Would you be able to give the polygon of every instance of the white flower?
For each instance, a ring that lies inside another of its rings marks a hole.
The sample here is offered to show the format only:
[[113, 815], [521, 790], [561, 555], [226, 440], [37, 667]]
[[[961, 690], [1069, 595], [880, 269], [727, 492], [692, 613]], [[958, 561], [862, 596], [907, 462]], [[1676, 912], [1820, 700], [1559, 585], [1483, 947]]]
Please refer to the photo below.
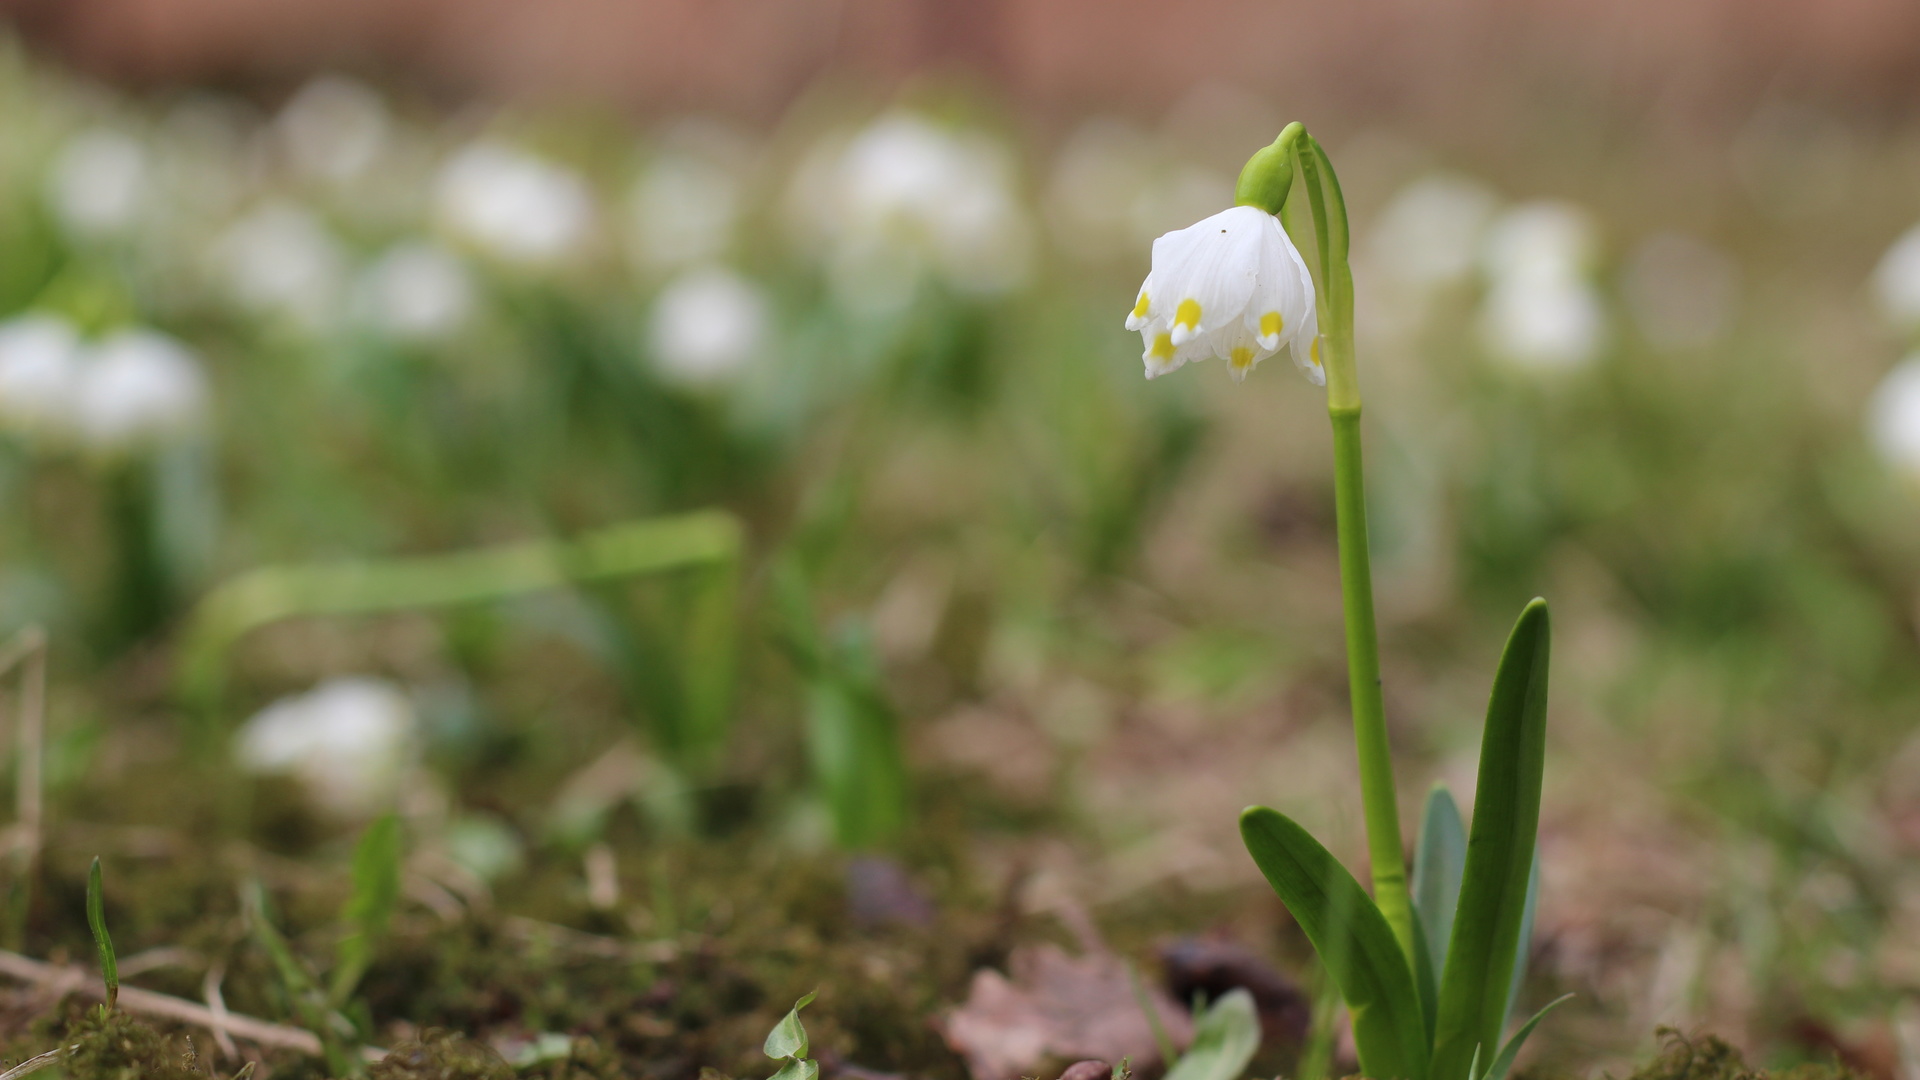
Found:
[[443, 167], [437, 182], [436, 197], [440, 215], [449, 228], [497, 256], [520, 263], [547, 263], [566, 255], [586, 238], [593, 207], [587, 185], [574, 173], [514, 147], [494, 141], [480, 141], [460, 151]]
[[329, 317], [339, 296], [346, 259], [331, 232], [312, 212], [291, 203], [270, 202], [232, 224], [215, 242], [213, 254], [225, 276], [229, 292], [244, 305], [259, 310], [281, 312], [309, 326], [317, 326]]
[[688, 273], [672, 282], [656, 299], [649, 327], [649, 341], [654, 362], [668, 379], [685, 384], [698, 385], [724, 381], [738, 373], [764, 348], [768, 321], [767, 303], [753, 283], [730, 271], [715, 267]]
[[301, 173], [336, 182], [351, 180], [366, 172], [379, 155], [387, 139], [390, 124], [387, 110], [379, 95], [361, 83], [338, 76], [323, 76], [308, 83], [288, 101], [276, 119], [276, 128], [292, 163]]
[[1882, 313], [1891, 325], [1902, 331], [1920, 330], [1920, 225], [1916, 225], [1903, 234], [1887, 251], [1875, 269], [1872, 285]]
[[357, 313], [386, 333], [402, 339], [425, 340], [446, 336], [460, 328], [470, 317], [474, 307], [473, 289], [466, 268], [458, 258], [435, 243], [410, 241], [393, 246], [361, 274], [355, 288]]
[[396, 797], [407, 766], [417, 724], [413, 703], [400, 689], [387, 682], [364, 676], [331, 679], [305, 694], [281, 698], [250, 718], [236, 736], [236, 754], [242, 767], [256, 774], [291, 774], [321, 809], [344, 819], [367, 818], [388, 808]]
[[1483, 260], [1489, 284], [1480, 319], [1482, 336], [1492, 354], [1515, 367], [1540, 371], [1583, 367], [1597, 356], [1607, 337], [1605, 309], [1589, 277], [1597, 246], [1596, 231], [1590, 217], [1579, 208], [1562, 202], [1541, 201], [1523, 204], [1506, 212], [1489, 228]]
[[1597, 248], [1596, 228], [1590, 216], [1579, 207], [1560, 201], [1543, 200], [1520, 204], [1501, 215], [1488, 230], [1483, 259], [1488, 276], [1498, 284], [1525, 278], [1551, 278], [1580, 277], [1588, 272]]
[[80, 337], [72, 325], [56, 315], [33, 313], [0, 323], [0, 424], [29, 435], [64, 435], [71, 429], [74, 397], [79, 371]]
[[114, 453], [191, 434], [205, 423], [209, 396], [205, 377], [191, 353], [173, 338], [149, 329], [130, 329], [115, 334], [86, 351], [76, 384], [74, 403], [76, 425], [83, 443], [97, 452]]
[[1242, 206], [1223, 211], [1185, 229], [1167, 233], [1153, 242], [1151, 269], [1125, 325], [1144, 335], [1146, 375], [1151, 378], [1213, 355], [1226, 360], [1236, 382], [1262, 360], [1286, 345], [1309, 380], [1324, 385], [1324, 372], [1318, 357], [1314, 286], [1308, 268], [1276, 217], [1256, 207]]
[[144, 205], [152, 171], [146, 147], [132, 136], [109, 129], [94, 129], [75, 136], [59, 151], [47, 178], [47, 198], [56, 217], [71, 232], [85, 236], [100, 236], [123, 232], [134, 223]]
[[1875, 448], [1888, 465], [1913, 477], [1920, 478], [1920, 351], [1908, 356], [1890, 371], [1873, 394], [1868, 411], [1868, 435]]
[[744, 179], [752, 163], [753, 147], [744, 137], [726, 128], [710, 123], [689, 121], [677, 126], [665, 134], [666, 147], [650, 160], [633, 185], [628, 201], [633, 257], [641, 267], [655, 271], [668, 271], [714, 259], [726, 252], [742, 210]]
[[1481, 248], [1482, 238], [1498, 206], [1498, 198], [1482, 184], [1466, 177], [1435, 173], [1412, 181], [1395, 194], [1376, 220], [1368, 238], [1372, 261], [1398, 283], [1419, 289], [1439, 286], [1458, 281], [1473, 269]]

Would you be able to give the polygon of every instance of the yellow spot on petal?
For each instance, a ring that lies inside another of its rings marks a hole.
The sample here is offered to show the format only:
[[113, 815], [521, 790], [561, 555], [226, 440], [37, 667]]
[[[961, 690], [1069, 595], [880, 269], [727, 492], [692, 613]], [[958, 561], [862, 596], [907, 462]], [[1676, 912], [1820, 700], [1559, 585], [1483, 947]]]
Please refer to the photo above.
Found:
[[1243, 371], [1249, 369], [1253, 363], [1254, 351], [1251, 347], [1237, 346], [1230, 350], [1229, 361], [1233, 368]]
[[1201, 319], [1201, 307], [1196, 300], [1190, 298], [1181, 301], [1177, 307], [1173, 321], [1173, 325], [1178, 326], [1184, 325], [1190, 330], [1196, 328]]
[[1316, 367], [1322, 366], [1322, 362], [1320, 354], [1320, 340], [1317, 336], [1310, 345], [1310, 358]]
[[1158, 359], [1170, 359], [1174, 353], [1174, 347], [1169, 333], [1161, 333], [1156, 336], [1149, 351], [1149, 356]]
[[1149, 297], [1146, 291], [1142, 291], [1132, 312], [1133, 316], [1143, 318], [1147, 315], [1149, 307]]
[[1264, 313], [1259, 319], [1259, 332], [1261, 337], [1272, 337], [1281, 333], [1284, 327], [1284, 319], [1278, 311]]

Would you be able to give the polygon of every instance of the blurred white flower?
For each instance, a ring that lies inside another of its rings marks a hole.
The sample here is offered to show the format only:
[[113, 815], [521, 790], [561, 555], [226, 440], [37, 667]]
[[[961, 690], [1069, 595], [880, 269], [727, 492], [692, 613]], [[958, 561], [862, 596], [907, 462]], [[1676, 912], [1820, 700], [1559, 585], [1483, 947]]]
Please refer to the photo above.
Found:
[[0, 424], [25, 435], [64, 435], [70, 433], [79, 368], [80, 341], [76, 329], [62, 317], [34, 312], [0, 323]]
[[1916, 225], [1899, 237], [1884, 255], [1875, 270], [1872, 281], [1873, 289], [1883, 316], [1893, 328], [1903, 332], [1920, 331], [1920, 225]]
[[311, 212], [294, 204], [271, 201], [234, 223], [215, 242], [213, 252], [231, 294], [244, 305], [258, 310], [280, 312], [310, 326], [318, 326], [334, 312], [345, 269], [345, 257], [331, 231]]
[[1153, 243], [1152, 268], [1127, 319], [1126, 328], [1141, 332], [1146, 348], [1143, 357], [1149, 379], [1176, 369], [1185, 363], [1215, 356], [1228, 361], [1230, 375], [1238, 382], [1262, 360], [1286, 345], [1303, 373], [1316, 384], [1324, 384], [1325, 376], [1319, 360], [1315, 291], [1310, 272], [1277, 217], [1256, 207], [1238, 206], [1216, 214], [1186, 228], [1166, 234]]
[[458, 257], [435, 243], [408, 240], [392, 247], [362, 273], [355, 285], [355, 307], [361, 318], [396, 338], [423, 340], [445, 336], [461, 328], [471, 316], [475, 305], [473, 288], [467, 269]]
[[[1149, 239], [1166, 230], [1155, 229], [1138, 238], [1132, 226], [1136, 209], [1154, 182], [1155, 149], [1151, 139], [1131, 125], [1108, 117], [1086, 121], [1071, 134], [1057, 155], [1048, 187], [1045, 210], [1049, 227], [1066, 251], [1088, 262], [1126, 255], [1138, 239]], [[1167, 224], [1174, 227], [1203, 215], [1205, 211], [1174, 216]], [[1231, 190], [1201, 205], [1214, 208], [1231, 199]]]
[[1420, 290], [1457, 282], [1471, 272], [1481, 251], [1483, 237], [1498, 208], [1499, 198], [1483, 184], [1464, 176], [1440, 173], [1417, 178], [1400, 189], [1380, 212], [1368, 237], [1370, 263], [1397, 283]]
[[663, 375], [672, 381], [690, 385], [703, 385], [726, 381], [743, 370], [766, 345], [768, 317], [767, 303], [759, 289], [745, 278], [724, 268], [711, 267], [690, 272], [671, 282], [655, 301], [648, 329], [652, 358]]
[[981, 294], [999, 294], [1023, 284], [1031, 268], [1033, 228], [1015, 193], [1012, 157], [997, 141], [983, 134], [951, 131], [910, 113], [882, 116], [842, 146], [822, 146], [797, 175], [791, 199], [804, 242], [826, 246], [836, 292], [855, 310], [886, 310], [910, 295], [916, 278], [929, 269], [960, 290]]
[[1499, 359], [1518, 368], [1543, 371], [1582, 368], [1597, 356], [1607, 337], [1606, 315], [1600, 296], [1589, 279], [1597, 248], [1596, 230], [1589, 215], [1570, 204], [1543, 201], [1523, 204], [1501, 215], [1489, 229], [1482, 261], [1490, 284], [1480, 317], [1482, 335], [1490, 351]]
[[741, 210], [745, 150], [721, 138], [698, 139], [704, 149], [669, 148], [653, 158], [635, 181], [628, 200], [634, 257], [642, 267], [658, 272], [716, 259], [726, 251]]
[[1665, 231], [1643, 240], [1626, 259], [1622, 290], [1638, 328], [1654, 346], [1666, 349], [1686, 349], [1707, 346], [1722, 337], [1730, 327], [1739, 291], [1738, 267], [1732, 258], [1693, 236]]
[[1907, 356], [1886, 375], [1870, 399], [1867, 422], [1869, 439], [1884, 461], [1891, 467], [1912, 477], [1920, 478], [1920, 351]]
[[236, 754], [242, 767], [253, 774], [292, 775], [321, 810], [346, 819], [368, 818], [392, 806], [404, 778], [417, 728], [416, 710], [406, 694], [389, 682], [364, 676], [329, 679], [307, 693], [281, 698], [250, 718], [236, 736]]
[[441, 219], [456, 234], [495, 255], [515, 262], [548, 263], [569, 253], [586, 238], [592, 214], [592, 201], [586, 184], [575, 173], [507, 144], [489, 140], [467, 146], [448, 161], [437, 179], [436, 198]]
[[115, 453], [181, 438], [201, 429], [207, 417], [209, 392], [205, 377], [193, 355], [175, 339], [147, 328], [120, 331], [85, 351], [74, 393], [75, 422], [80, 438], [89, 449], [104, 453]]
[[377, 159], [387, 139], [390, 122], [385, 104], [377, 93], [358, 81], [329, 75], [311, 80], [287, 102], [276, 119], [277, 132], [293, 166], [303, 174], [335, 182], [353, 180], [367, 171]]
[[101, 236], [124, 232], [136, 221], [144, 205], [152, 171], [147, 150], [138, 139], [116, 130], [97, 128], [77, 134], [60, 149], [47, 176], [46, 196], [57, 219], [69, 230], [81, 236]]

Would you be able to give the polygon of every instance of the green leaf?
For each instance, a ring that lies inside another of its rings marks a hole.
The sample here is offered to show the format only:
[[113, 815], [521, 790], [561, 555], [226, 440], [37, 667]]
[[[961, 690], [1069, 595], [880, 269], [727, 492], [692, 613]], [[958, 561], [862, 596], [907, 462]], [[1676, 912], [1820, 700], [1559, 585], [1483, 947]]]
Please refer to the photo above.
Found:
[[787, 1060], [782, 1066], [769, 1080], [817, 1080], [819, 1071], [818, 1062], [796, 1058]]
[[1505, 1046], [1491, 1065], [1483, 1080], [1504, 1080], [1526, 1040], [1548, 1012], [1574, 995], [1566, 994], [1546, 1005], [1529, 1019]]
[[1377, 1080], [1427, 1080], [1429, 1047], [1413, 974], [1384, 917], [1348, 871], [1299, 825], [1269, 807], [1250, 807], [1241, 813], [1241, 834], [1251, 856], [1312, 943], [1348, 1005], [1363, 1073]]
[[1433, 1080], [1462, 1080], [1471, 1066], [1475, 1048], [1498, 1046], [1507, 1007], [1537, 835], [1543, 764], [1551, 628], [1545, 601], [1536, 599], [1524, 609], [1511, 634], [1494, 680], [1482, 742], [1477, 793], [1464, 873], [1441, 986], [1433, 1062]]
[[1505, 1012], [1502, 1023], [1502, 1030], [1509, 1026], [1526, 978], [1540, 885], [1540, 863], [1537, 851], [1530, 871], [1527, 893], [1520, 933], [1516, 949], [1514, 969]]
[[1242, 987], [1230, 991], [1209, 1007], [1195, 1025], [1193, 1039], [1186, 1052], [1165, 1075], [1164, 1080], [1238, 1080], [1259, 1048], [1261, 1032], [1257, 1011], [1251, 994]]
[[339, 946], [329, 997], [335, 1007], [341, 1006], [352, 993], [372, 961], [375, 946], [384, 935], [399, 900], [401, 880], [401, 834], [398, 816], [389, 812], [367, 827], [355, 850], [352, 872], [353, 891], [344, 909], [344, 919], [353, 931]]
[[1444, 971], [1467, 853], [1467, 834], [1457, 804], [1446, 788], [1437, 784], [1429, 794], [1422, 817], [1413, 869], [1413, 901], [1435, 973]]
[[86, 917], [99, 955], [106, 991], [106, 1008], [110, 1012], [116, 1007], [119, 986], [116, 952], [104, 919], [102, 888], [102, 871], [100, 859], [96, 856], [92, 862], [89, 873], [86, 898]]
[[[806, 1057], [808, 1050], [808, 1037], [799, 1016], [800, 1010], [813, 1001], [818, 992], [814, 991], [799, 999], [792, 1008], [770, 1032], [763, 1045], [763, 1051], [771, 1059], [800, 1059]], [[783, 1068], [778, 1076], [788, 1071]]]
[[836, 841], [844, 848], [857, 850], [881, 845], [898, 833], [907, 819], [907, 775], [899, 735], [899, 720], [891, 707], [866, 680], [837, 663], [813, 674], [808, 692], [807, 743], [815, 775], [824, 791], [834, 823]]

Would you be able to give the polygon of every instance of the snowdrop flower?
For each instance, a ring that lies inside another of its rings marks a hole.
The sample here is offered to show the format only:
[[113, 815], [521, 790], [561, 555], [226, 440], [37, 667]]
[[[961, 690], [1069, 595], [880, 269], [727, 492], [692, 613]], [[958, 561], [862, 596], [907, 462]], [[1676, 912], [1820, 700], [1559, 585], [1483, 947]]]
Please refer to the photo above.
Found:
[[80, 343], [76, 329], [64, 319], [54, 315], [35, 313], [14, 318], [0, 324], [0, 424], [27, 435], [64, 435], [71, 427]]
[[452, 231], [493, 254], [510, 261], [535, 264], [551, 262], [569, 253], [586, 238], [593, 207], [587, 185], [574, 173], [504, 143], [483, 140], [460, 151], [444, 166], [437, 180], [436, 199], [441, 218]]
[[1883, 315], [1893, 327], [1904, 332], [1920, 329], [1920, 225], [1916, 225], [1903, 234], [1887, 251], [1875, 269], [1872, 281], [1873, 290]]
[[123, 232], [133, 224], [142, 209], [152, 171], [147, 150], [140, 141], [124, 133], [107, 129], [94, 129], [74, 137], [59, 152], [48, 175], [46, 195], [56, 217], [69, 231], [82, 236], [103, 236]]
[[1873, 394], [1868, 411], [1868, 435], [1874, 447], [1889, 466], [1912, 477], [1920, 478], [1920, 352], [1911, 354], [1890, 371]]
[[1240, 205], [1158, 238], [1152, 246], [1152, 268], [1127, 319], [1127, 329], [1141, 332], [1146, 345], [1143, 357], [1149, 379], [1174, 370], [1187, 362], [1216, 357], [1226, 360], [1236, 382], [1262, 360], [1286, 346], [1303, 373], [1317, 385], [1324, 385], [1325, 375], [1318, 354], [1314, 287], [1310, 272], [1276, 216], [1256, 207]]
[[82, 443], [98, 453], [115, 453], [192, 434], [205, 423], [209, 395], [204, 374], [190, 352], [173, 338], [147, 328], [121, 331], [86, 351], [74, 393], [75, 420]]
[[258, 209], [231, 225], [214, 244], [214, 256], [224, 274], [229, 292], [244, 305], [257, 310], [281, 312], [312, 327], [321, 323], [332, 313], [344, 273], [345, 258], [331, 232], [312, 212], [290, 203], [273, 202]]
[[389, 807], [398, 795], [418, 725], [413, 704], [400, 689], [385, 681], [360, 676], [331, 679], [305, 694], [281, 698], [250, 718], [236, 736], [236, 755], [243, 768], [256, 774], [293, 776], [322, 811], [348, 820], [370, 817]]
[[468, 273], [460, 259], [435, 243], [410, 241], [393, 246], [362, 274], [355, 286], [357, 311], [365, 320], [394, 337], [421, 341], [443, 337], [459, 329], [470, 318], [475, 305], [473, 289]]
[[1400, 283], [1420, 290], [1458, 282], [1474, 268], [1485, 233], [1498, 207], [1498, 198], [1482, 184], [1469, 178], [1450, 174], [1433, 174], [1412, 181], [1395, 194], [1377, 218], [1370, 236], [1371, 262]]
[[276, 119], [277, 132], [294, 167], [304, 174], [336, 182], [349, 181], [364, 174], [377, 159], [387, 139], [390, 123], [386, 108], [379, 95], [361, 83], [338, 76], [323, 76], [308, 83], [288, 101]]
[[671, 283], [655, 302], [649, 327], [649, 341], [653, 358], [663, 375], [676, 382], [691, 385], [720, 383], [738, 374], [765, 346], [768, 318], [767, 305], [760, 291], [750, 282], [729, 270], [716, 267], [690, 272]]

